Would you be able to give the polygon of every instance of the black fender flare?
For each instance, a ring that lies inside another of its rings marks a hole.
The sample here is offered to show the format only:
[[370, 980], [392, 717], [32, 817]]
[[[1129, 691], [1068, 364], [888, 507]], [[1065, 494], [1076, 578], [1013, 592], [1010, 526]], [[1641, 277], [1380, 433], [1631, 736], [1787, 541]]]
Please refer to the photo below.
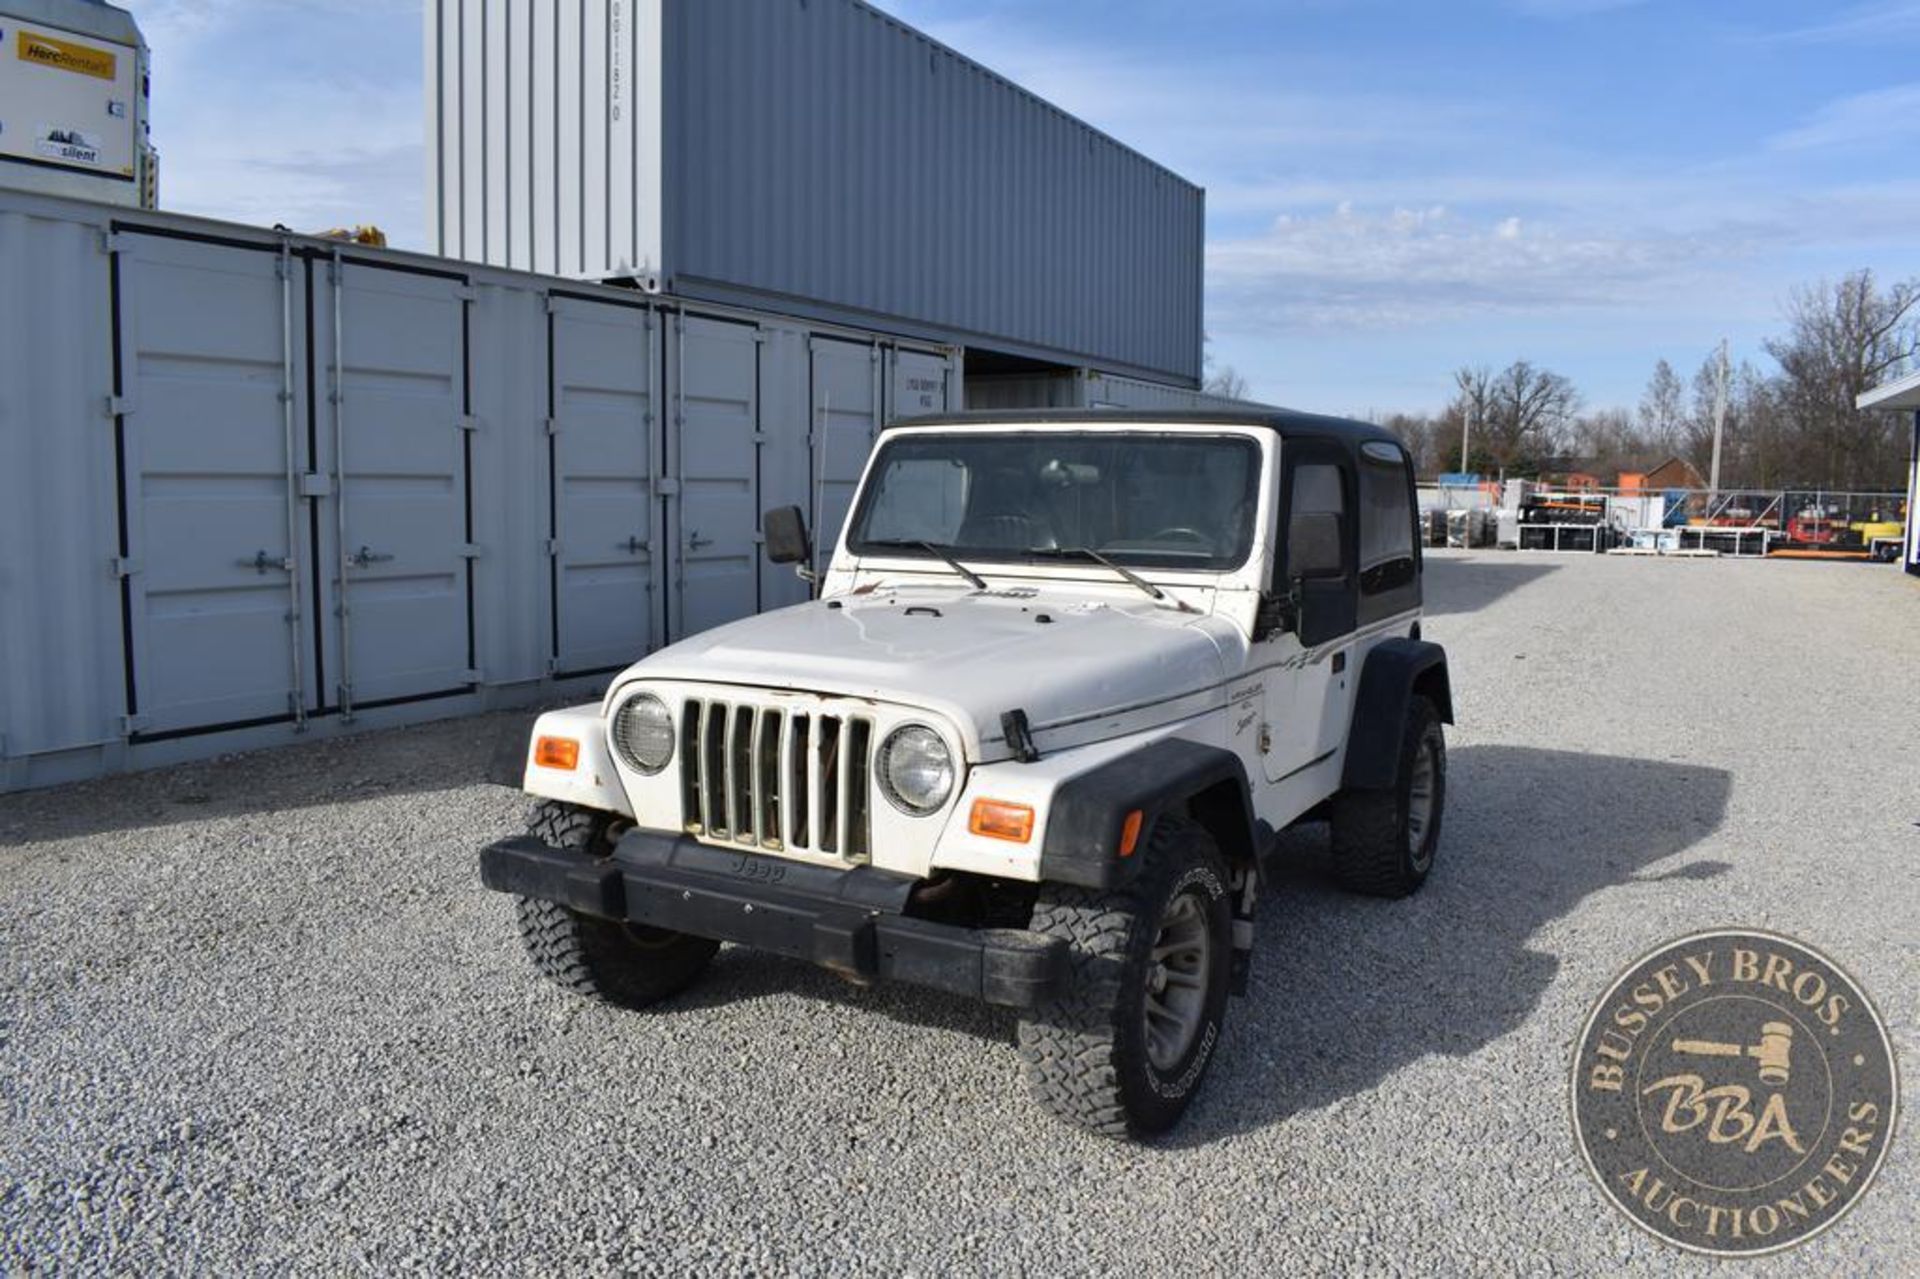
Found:
[[1346, 789], [1375, 790], [1394, 785], [1409, 702], [1416, 693], [1432, 700], [1443, 724], [1455, 722], [1446, 654], [1437, 643], [1398, 637], [1382, 641], [1369, 652], [1361, 672], [1347, 744], [1342, 782]]
[[1063, 782], [1052, 795], [1039, 860], [1040, 880], [1102, 890], [1124, 885], [1138, 871], [1139, 858], [1118, 855], [1125, 823], [1131, 812], [1141, 811], [1140, 844], [1160, 814], [1196, 802], [1206, 809], [1199, 817], [1216, 838], [1230, 865], [1251, 865], [1257, 872], [1256, 833], [1248, 778], [1240, 756], [1224, 748], [1182, 739], [1161, 739]]

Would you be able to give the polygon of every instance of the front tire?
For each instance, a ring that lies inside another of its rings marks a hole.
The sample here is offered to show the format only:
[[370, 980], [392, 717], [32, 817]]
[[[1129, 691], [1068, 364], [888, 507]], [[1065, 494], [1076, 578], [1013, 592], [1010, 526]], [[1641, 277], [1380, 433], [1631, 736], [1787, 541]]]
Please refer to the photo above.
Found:
[[1056, 996], [1020, 1020], [1018, 1042], [1029, 1086], [1041, 1104], [1061, 1118], [1109, 1136], [1139, 1138], [1163, 1132], [1177, 1123], [1203, 1082], [1222, 1033], [1231, 962], [1232, 926], [1227, 870], [1216, 845], [1205, 829], [1184, 817], [1159, 818], [1140, 854], [1145, 860], [1136, 878], [1120, 890], [1099, 891], [1060, 885], [1043, 885], [1030, 927], [1041, 934], [1064, 938], [1069, 948], [1069, 972]]
[[1446, 796], [1446, 759], [1444, 734], [1437, 711], [1429, 699], [1416, 695], [1410, 699], [1393, 786], [1377, 791], [1342, 791], [1334, 800], [1331, 816], [1332, 870], [1337, 881], [1350, 891], [1386, 898], [1402, 898], [1420, 889], [1430, 874], [1439, 840]]
[[[685, 934], [585, 915], [548, 900], [516, 897], [518, 927], [527, 953], [543, 976], [575, 994], [631, 1009], [643, 1009], [680, 992], [697, 979], [718, 950], [718, 942]], [[601, 858], [613, 854], [612, 815], [554, 801], [541, 801], [529, 813], [528, 832], [555, 848], [576, 849]]]

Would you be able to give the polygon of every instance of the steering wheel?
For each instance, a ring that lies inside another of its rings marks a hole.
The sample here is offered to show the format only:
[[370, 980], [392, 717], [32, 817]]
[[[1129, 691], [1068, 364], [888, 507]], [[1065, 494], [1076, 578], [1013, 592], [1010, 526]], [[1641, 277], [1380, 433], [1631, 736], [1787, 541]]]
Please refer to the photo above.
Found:
[[1150, 542], [1171, 539], [1187, 540], [1203, 544], [1209, 548], [1215, 543], [1213, 538], [1190, 527], [1184, 526], [1173, 526], [1158, 531], [1150, 535], [1146, 540]]

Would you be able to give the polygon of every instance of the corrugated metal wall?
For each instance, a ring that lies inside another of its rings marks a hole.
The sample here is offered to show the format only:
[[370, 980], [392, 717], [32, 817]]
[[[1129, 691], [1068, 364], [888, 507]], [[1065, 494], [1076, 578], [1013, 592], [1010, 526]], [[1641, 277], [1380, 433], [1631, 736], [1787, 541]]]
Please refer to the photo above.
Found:
[[666, 255], [675, 291], [740, 300], [801, 299], [886, 321], [885, 327], [929, 325], [974, 344], [1040, 352], [1075, 363], [1172, 379], [1197, 379], [1201, 356], [1202, 192], [1159, 166], [884, 14], [850, 0], [766, 4], [734, 0], [690, 0], [666, 9]]
[[669, 292], [1176, 383], [1195, 383], [1201, 370], [1203, 191], [910, 27], [856, 0], [429, 0], [426, 19], [431, 201], [441, 252], [478, 261], [602, 279], [643, 269]]
[[1189, 410], [1207, 408], [1242, 409], [1264, 407], [1251, 401], [1226, 398], [1183, 387], [1077, 369], [1053, 374], [1005, 374], [969, 376], [965, 383], [967, 409], [1090, 408]]
[[443, 255], [501, 266], [598, 280], [637, 277], [656, 283], [661, 261], [659, 30], [662, 0], [427, 0], [425, 7], [426, 126], [429, 232]]
[[[844, 490], [886, 419], [944, 409], [958, 397], [958, 354], [868, 332], [214, 223], [0, 191], [0, 274], [29, 304], [0, 309], [0, 790], [330, 733], [599, 690], [607, 672], [692, 631], [806, 597], [801, 582], [760, 555], [760, 512], [789, 503], [821, 511], [820, 541], [831, 546], [844, 513]], [[821, 363], [864, 372], [868, 392], [856, 398]]]

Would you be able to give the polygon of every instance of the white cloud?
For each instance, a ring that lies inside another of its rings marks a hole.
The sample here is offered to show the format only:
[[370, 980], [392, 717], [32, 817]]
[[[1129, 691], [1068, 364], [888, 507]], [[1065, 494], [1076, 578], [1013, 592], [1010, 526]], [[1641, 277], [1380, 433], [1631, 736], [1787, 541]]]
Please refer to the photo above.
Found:
[[1519, 217], [1473, 223], [1439, 207], [1362, 211], [1346, 203], [1318, 216], [1280, 216], [1261, 234], [1216, 243], [1208, 253], [1210, 312], [1218, 326], [1275, 329], [1377, 328], [1418, 324], [1492, 311], [1525, 312], [1646, 304], [1694, 273], [1703, 262], [1738, 251], [1738, 241], [1677, 234], [1574, 233], [1525, 230]]
[[[377, 0], [152, 0], [134, 13], [153, 53], [153, 139], [161, 155], [161, 203], [171, 210], [254, 224], [282, 223], [306, 231], [359, 223], [379, 223], [397, 244], [424, 248], [424, 131], [417, 10]], [[370, 54], [366, 41], [377, 31], [383, 42]]]
[[1581, 17], [1591, 14], [1635, 7], [1645, 4], [1649, 0], [1513, 0], [1512, 7], [1522, 13], [1532, 16], [1551, 18]]
[[1764, 36], [1768, 42], [1809, 44], [1872, 41], [1920, 33], [1920, 4], [1910, 0], [1881, 0], [1883, 2], [1856, 6], [1841, 13], [1830, 21]]
[[1803, 125], [1771, 138], [1768, 145], [1777, 150], [1801, 150], [1882, 145], [1920, 135], [1920, 83], [1911, 83], [1852, 95], [1830, 103], [1816, 111]]

